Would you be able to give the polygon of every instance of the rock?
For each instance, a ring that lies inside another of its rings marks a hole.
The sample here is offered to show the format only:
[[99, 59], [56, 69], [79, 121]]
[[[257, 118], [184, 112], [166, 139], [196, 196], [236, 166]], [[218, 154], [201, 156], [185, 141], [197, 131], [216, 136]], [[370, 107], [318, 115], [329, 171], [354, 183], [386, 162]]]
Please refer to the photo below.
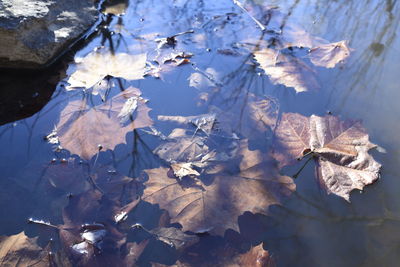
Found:
[[41, 67], [49, 63], [59, 55], [90, 28], [97, 20], [99, 14], [95, 4], [95, 0], [0, 0], [0, 67], [5, 68], [36, 68]]

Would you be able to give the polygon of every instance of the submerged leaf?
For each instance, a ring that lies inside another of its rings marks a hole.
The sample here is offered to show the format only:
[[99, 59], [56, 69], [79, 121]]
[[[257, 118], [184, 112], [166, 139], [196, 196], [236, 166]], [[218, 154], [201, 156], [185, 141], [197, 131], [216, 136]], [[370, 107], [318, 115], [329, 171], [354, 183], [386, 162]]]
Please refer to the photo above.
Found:
[[284, 54], [271, 48], [265, 48], [254, 53], [254, 54], [257, 61], [268, 76], [273, 84], [281, 84], [287, 87], [293, 87], [297, 93], [306, 91], [319, 89], [319, 85], [315, 77], [314, 71], [303, 62], [294, 56], [288, 54]]
[[147, 58], [147, 54], [139, 54], [135, 55], [124, 53], [118, 53], [114, 54], [109, 51], [98, 50], [90, 53], [83, 58], [76, 59], [76, 64], [75, 68], [70, 68], [66, 73], [71, 76], [66, 80], [70, 85], [65, 89], [72, 90], [75, 88], [90, 88], [101, 81], [101, 80], [107, 76], [120, 77], [129, 80], [143, 79], [145, 72], [145, 67]]
[[178, 250], [183, 250], [188, 247], [198, 242], [200, 240], [199, 239], [196, 235], [192, 235], [186, 234], [181, 230], [173, 227], [166, 228], [164, 227], [160, 227], [162, 228], [157, 228], [150, 231], [150, 233], [154, 234], [158, 240], [159, 240], [177, 249]]
[[[126, 134], [134, 129], [147, 127], [152, 125], [152, 121], [148, 114], [150, 110], [145, 104], [147, 101], [140, 97], [141, 93], [139, 89], [130, 87], [106, 102], [90, 109], [87, 105], [85, 99], [70, 102], [62, 112], [60, 120], [57, 126], [59, 135], [59, 139], [62, 147], [79, 156], [87, 160], [91, 158], [101, 150], [113, 150], [115, 146], [122, 143], [126, 143], [125, 138]], [[134, 111], [131, 104], [128, 108], [126, 102], [132, 102], [132, 99], [136, 99], [137, 107]], [[131, 114], [135, 111], [135, 115]]]
[[339, 42], [321, 45], [313, 48], [310, 50], [309, 55], [311, 61], [314, 65], [329, 68], [334, 68], [336, 64], [342, 62], [350, 56], [351, 49], [347, 45], [347, 41], [339, 41]]
[[269, 205], [278, 203], [281, 197], [291, 192], [295, 188], [290, 177], [281, 176], [274, 170], [273, 163], [265, 159], [259, 151], [247, 151], [247, 142], [243, 142], [239, 153], [244, 156], [240, 165], [240, 173], [232, 176], [216, 175], [211, 184], [200, 184], [187, 178], [179, 182], [168, 177], [168, 169], [164, 168], [153, 169], [145, 171], [149, 178], [145, 185], [146, 186], [142, 199], [154, 204], [158, 204], [169, 212], [172, 222], [180, 223], [183, 227], [183, 231], [202, 232], [208, 231], [222, 236], [224, 231], [230, 228], [238, 231], [237, 217], [246, 211], [266, 213]]
[[281, 167], [292, 164], [299, 158], [310, 153], [315, 156], [318, 178], [320, 182], [326, 189], [328, 193], [333, 193], [349, 201], [351, 191], [355, 189], [362, 190], [364, 186], [372, 183], [378, 179], [381, 165], [375, 161], [368, 151], [376, 146], [369, 141], [369, 137], [359, 121], [340, 121], [339, 117], [331, 116], [320, 117], [314, 115], [307, 117], [293, 113], [287, 113], [282, 116], [281, 121], [276, 131], [276, 142], [274, 156], [280, 163]]

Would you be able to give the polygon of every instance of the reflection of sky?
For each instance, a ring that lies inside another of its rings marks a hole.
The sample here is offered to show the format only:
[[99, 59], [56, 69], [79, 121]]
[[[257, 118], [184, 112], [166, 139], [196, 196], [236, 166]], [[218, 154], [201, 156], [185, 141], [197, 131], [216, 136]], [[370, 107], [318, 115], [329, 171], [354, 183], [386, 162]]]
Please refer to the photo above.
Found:
[[[308, 166], [297, 181], [299, 195], [294, 196], [285, 208], [290, 211], [281, 218], [276, 211], [275, 217], [282, 222], [281, 229], [274, 229], [274, 236], [294, 235], [295, 239], [283, 238], [277, 244], [271, 241], [267, 246], [279, 258], [285, 256], [284, 263], [301, 266], [333, 266], [340, 260], [341, 266], [360, 265], [368, 261], [380, 263], [384, 260], [391, 267], [399, 259], [392, 253], [397, 249], [394, 245], [400, 236], [388, 238], [387, 233], [397, 226], [400, 215], [399, 177], [397, 168], [400, 156], [400, 133], [399, 106], [400, 93], [397, 80], [400, 58], [400, 40], [396, 35], [399, 26], [399, 5], [391, 1], [332, 1], [324, 0], [268, 1], [269, 6], [277, 5], [287, 20], [286, 24], [303, 28], [312, 35], [321, 37], [332, 42], [347, 40], [354, 51], [347, 63], [340, 68], [328, 69], [316, 68], [318, 80], [322, 87], [320, 92], [295, 94], [294, 90], [271, 84], [266, 76], [257, 74], [261, 71], [255, 67], [249, 53], [260, 38], [267, 39], [252, 20], [229, 1], [175, 1], [176, 6], [150, 1], [132, 1], [124, 16], [113, 18], [109, 28], [114, 34], [106, 35], [107, 29], [78, 52], [77, 56], [84, 56], [100, 45], [108, 46], [112, 43], [116, 52], [148, 52], [151, 57], [157, 44], [153, 39], [195, 29], [195, 33], [177, 37], [178, 42], [177, 49], [194, 53], [193, 59], [194, 67], [188, 65], [177, 68], [161, 80], [150, 78], [132, 82], [123, 81], [122, 86], [133, 85], [140, 88], [153, 110], [151, 115], [192, 115], [206, 112], [208, 107], [196, 106], [198, 90], [188, 86], [188, 79], [197, 67], [204, 71], [210, 68], [215, 70], [215, 80], [225, 85], [214, 94], [210, 92], [211, 103], [228, 111], [249, 92], [261, 95], [272, 95], [280, 101], [282, 111], [298, 112], [308, 115], [314, 113], [322, 116], [328, 110], [345, 118], [362, 119], [373, 141], [387, 149], [387, 154], [375, 154], [384, 166], [382, 178], [376, 185], [368, 187], [365, 194], [353, 193], [351, 206], [335, 197], [326, 196], [315, 185], [312, 165]], [[42, 111], [31, 118], [0, 127], [0, 143], [3, 147], [0, 166], [4, 177], [15, 176], [15, 169], [27, 165], [28, 161], [46, 162], [54, 156], [49, 147], [45, 146], [42, 137], [53, 129], [60, 111], [72, 94], [59, 93]], [[136, 162], [146, 163], [149, 150], [144, 144], [137, 154], [128, 154], [126, 146], [122, 145], [115, 149], [119, 170], [128, 173]], [[216, 51], [227, 48], [234, 49], [239, 52], [239, 56], [224, 55]], [[129, 135], [128, 147], [139, 141], [133, 135]], [[153, 146], [154, 140], [145, 136], [146, 145]], [[302, 251], [307, 255], [301, 260], [302, 254], [293, 254], [293, 250]], [[382, 245], [382, 249], [374, 248], [374, 241]], [[261, 4], [266, 1], [246, 1]], [[117, 85], [112, 95], [119, 93]], [[161, 124], [161, 128], [166, 131], [170, 129]], [[390, 217], [394, 220], [388, 221], [381, 220]], [[386, 259], [380, 259], [381, 255], [388, 255]], [[377, 234], [376, 227], [381, 227]]]

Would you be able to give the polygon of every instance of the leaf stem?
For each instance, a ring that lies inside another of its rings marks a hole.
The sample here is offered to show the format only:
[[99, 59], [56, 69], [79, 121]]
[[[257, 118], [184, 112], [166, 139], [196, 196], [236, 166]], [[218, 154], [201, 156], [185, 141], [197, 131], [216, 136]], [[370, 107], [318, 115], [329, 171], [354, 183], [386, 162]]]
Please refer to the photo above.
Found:
[[[309, 157], [305, 163], [304, 162], [303, 166], [292, 176], [295, 180], [301, 172], [305, 167], [307, 164], [313, 157]], [[305, 156], [310, 153], [313, 153], [311, 152], [310, 152], [305, 155]]]

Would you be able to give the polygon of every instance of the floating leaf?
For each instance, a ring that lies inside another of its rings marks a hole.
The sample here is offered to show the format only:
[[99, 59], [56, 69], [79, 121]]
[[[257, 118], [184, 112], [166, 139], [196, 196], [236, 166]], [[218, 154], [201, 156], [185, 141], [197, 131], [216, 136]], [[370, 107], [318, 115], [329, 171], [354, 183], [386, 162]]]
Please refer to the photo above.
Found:
[[315, 77], [315, 72], [303, 62], [294, 56], [289, 54], [285, 54], [270, 48], [265, 48], [254, 53], [254, 54], [257, 61], [268, 76], [273, 84], [281, 84], [287, 87], [293, 87], [297, 93], [306, 91], [319, 89], [319, 85]]
[[[42, 267], [53, 266], [54, 261], [47, 251], [38, 246], [36, 242], [37, 238], [30, 238], [25, 235], [24, 232], [15, 235], [9, 236], [0, 236], [0, 260], [1, 266], [35, 266]], [[63, 262], [64, 266], [69, 266], [68, 262]]]
[[295, 188], [290, 177], [281, 176], [274, 170], [273, 163], [265, 159], [259, 151], [247, 151], [247, 142], [243, 142], [239, 155], [244, 155], [240, 165], [240, 174], [231, 176], [215, 175], [211, 184], [205, 184], [186, 178], [179, 181], [168, 177], [166, 168], [145, 170], [149, 178], [145, 185], [146, 186], [142, 199], [154, 204], [159, 204], [162, 209], [166, 209], [170, 214], [172, 222], [180, 223], [183, 227], [183, 231], [202, 232], [208, 231], [215, 234], [222, 235], [226, 229], [230, 228], [238, 231], [237, 218], [245, 211], [257, 212], [265, 214], [269, 205], [278, 203], [281, 197], [291, 192]]
[[314, 65], [329, 68], [333, 68], [339, 63], [344, 61], [350, 56], [351, 50], [347, 45], [347, 41], [339, 41], [339, 42], [321, 45], [313, 48], [310, 50], [309, 55], [311, 61]]
[[[57, 126], [60, 142], [62, 147], [77, 155], [87, 160], [91, 158], [101, 150], [113, 150], [115, 146], [122, 143], [126, 143], [125, 138], [126, 134], [134, 129], [146, 127], [152, 125], [152, 121], [148, 114], [150, 109], [145, 105], [146, 101], [140, 97], [141, 93], [137, 88], [130, 87], [103, 104], [90, 108], [87, 106], [85, 99], [70, 102], [62, 112], [60, 120]], [[133, 111], [131, 104], [129, 109], [126, 106], [127, 101], [132, 103], [132, 99], [136, 99], [137, 107]], [[131, 120], [127, 123], [128, 118]], [[132, 115], [132, 112], [136, 113]]]
[[65, 88], [68, 90], [72, 90], [75, 88], [84, 88], [88, 89], [103, 80], [106, 76], [110, 76], [122, 78], [130, 80], [144, 79], [147, 56], [146, 54], [139, 54], [135, 55], [124, 53], [116, 53], [114, 54], [109, 51], [98, 50], [88, 54], [86, 57], [75, 59], [76, 64], [74, 67], [70, 67], [67, 71], [68, 77], [67, 81], [70, 85]]
[[333, 193], [349, 201], [350, 193], [353, 189], [357, 189], [362, 190], [364, 186], [372, 183], [378, 179], [381, 165], [372, 158], [367, 152], [376, 146], [369, 141], [369, 137], [359, 121], [340, 121], [339, 117], [331, 116], [320, 117], [314, 115], [307, 117], [294, 113], [284, 113], [280, 123], [276, 130], [276, 143], [274, 156], [280, 163], [281, 167], [292, 164], [298, 159], [309, 153], [314, 154], [319, 181], [326, 189], [328, 193]]

